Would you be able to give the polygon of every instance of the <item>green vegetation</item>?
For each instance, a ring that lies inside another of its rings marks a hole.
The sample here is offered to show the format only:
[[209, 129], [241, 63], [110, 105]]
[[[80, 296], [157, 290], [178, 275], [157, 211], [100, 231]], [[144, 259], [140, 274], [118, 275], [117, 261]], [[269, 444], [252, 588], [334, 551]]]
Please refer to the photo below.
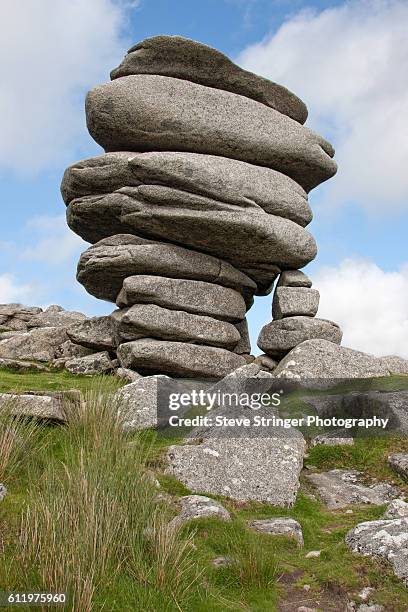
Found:
[[[73, 389], [77, 389], [84, 391], [94, 388], [98, 381], [98, 377], [94, 377], [77, 375], [72, 374], [67, 371], [43, 372], [39, 372], [17, 373], [14, 371], [6, 369], [0, 369], [0, 392], [44, 391], [61, 391]], [[126, 384], [126, 382], [116, 377], [110, 377], [113, 384], [118, 388]], [[100, 377], [101, 384], [105, 384], [106, 377]]]
[[[170, 524], [177, 511], [177, 498], [191, 492], [174, 478], [163, 473], [165, 452], [168, 445], [180, 443], [179, 439], [150, 431], [130, 435], [122, 432], [111, 393], [124, 383], [112, 377], [89, 378], [73, 376], [65, 372], [22, 374], [1, 371], [0, 390], [56, 390], [82, 388], [86, 402], [81, 406], [69, 404], [69, 423], [65, 426], [40, 425], [32, 420], [11, 418], [12, 405], [0, 413], [0, 481], [6, 484], [9, 493], [0, 504], [0, 590], [69, 591], [69, 610], [118, 612], [127, 610], [202, 612], [288, 610], [303, 606], [326, 611], [344, 609], [348, 599], [359, 601], [358, 592], [367, 585], [375, 588], [373, 600], [393, 612], [408, 610], [408, 591], [394, 575], [387, 562], [350, 554], [344, 541], [347, 531], [360, 522], [381, 517], [385, 507], [370, 506], [352, 507], [352, 511], [329, 511], [309, 495], [305, 482], [293, 509], [275, 508], [264, 504], [240, 503], [218, 497], [231, 514], [233, 520], [199, 519], [177, 529]], [[307, 464], [321, 470], [339, 467], [357, 469], [375, 477], [392, 480], [403, 488], [403, 483], [388, 468], [386, 458], [391, 452], [408, 451], [406, 439], [358, 439], [354, 446], [333, 447], [317, 446], [310, 449]], [[249, 528], [248, 520], [288, 515], [300, 522], [306, 546], [300, 549], [294, 540], [257, 533]], [[320, 558], [308, 559], [304, 556], [311, 550], [321, 550]], [[159, 491], [156, 486], [155, 478], [162, 484]]]

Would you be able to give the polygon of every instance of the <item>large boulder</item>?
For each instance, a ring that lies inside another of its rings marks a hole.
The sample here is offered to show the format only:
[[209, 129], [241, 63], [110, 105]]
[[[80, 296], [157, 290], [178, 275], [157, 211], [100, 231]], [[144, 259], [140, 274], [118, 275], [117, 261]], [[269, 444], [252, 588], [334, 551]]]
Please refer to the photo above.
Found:
[[397, 576], [402, 579], [405, 585], [408, 586], [408, 518], [400, 518], [392, 520], [380, 520], [364, 522], [359, 524], [347, 533], [346, 539], [346, 543], [351, 551], [355, 553], [359, 553], [365, 556], [382, 557], [391, 562], [394, 571]]
[[101, 351], [103, 352], [96, 353], [83, 357], [79, 357], [67, 360], [65, 363], [65, 368], [70, 372], [74, 374], [87, 375], [98, 375], [110, 373], [114, 369], [114, 365], [110, 358], [108, 351]]
[[142, 303], [156, 304], [174, 310], [181, 310], [190, 313], [218, 318], [222, 320], [235, 322], [241, 320], [245, 317], [246, 306], [243, 297], [236, 291], [230, 288], [221, 287], [211, 283], [182, 279], [174, 279], [156, 276], [140, 275], [127, 277], [124, 281], [123, 287], [117, 299], [118, 307], [124, 307]]
[[[77, 162], [66, 170], [61, 185], [62, 194], [67, 205], [73, 200], [87, 196], [103, 195], [128, 187], [149, 186], [153, 188], [141, 190], [145, 195], [153, 194], [157, 201], [165, 202], [169, 192], [165, 189], [153, 189], [155, 185], [182, 191], [185, 199], [190, 198], [192, 203], [197, 202], [205, 203], [221, 210], [233, 210], [233, 207], [248, 210], [263, 210], [270, 214], [287, 218], [303, 226], [307, 225], [312, 219], [312, 214], [305, 191], [294, 181], [280, 172], [229, 158], [188, 152], [158, 151], [139, 153], [118, 151]], [[194, 199], [194, 194], [204, 196], [205, 200]]]
[[129, 308], [115, 311], [111, 316], [115, 326], [115, 331], [118, 344], [146, 337], [187, 342], [195, 344], [203, 344], [230, 349], [235, 349], [241, 338], [239, 331], [233, 324], [206, 316], [202, 316], [179, 310], [173, 310], [149, 303], [150, 304], [137, 304]]
[[96, 297], [110, 301], [115, 302], [126, 277], [138, 274], [144, 274], [176, 278], [181, 278], [215, 283], [224, 286], [233, 288], [242, 293], [252, 294], [256, 289], [256, 283], [247, 276], [226, 262], [206, 254], [186, 249], [180, 246], [169, 243], [162, 243], [131, 235], [116, 235], [100, 241], [85, 251], [81, 256], [78, 266], [77, 280], [85, 287], [88, 292]]
[[224, 156], [275, 169], [291, 177], [307, 191], [334, 175], [336, 170], [333, 147], [321, 137], [284, 115], [264, 105], [236, 94], [169, 77], [150, 75], [136, 75], [118, 79], [110, 83], [97, 86], [88, 93], [86, 103], [87, 123], [90, 134], [106, 151], [155, 151], [162, 150], [187, 151]]
[[274, 376], [286, 378], [307, 379], [340, 378], [344, 379], [351, 378], [366, 378], [386, 376], [398, 373], [408, 373], [408, 360], [392, 357], [378, 357], [348, 348], [339, 346], [330, 341], [320, 339], [318, 340], [307, 340], [291, 351], [279, 364], [274, 372]]
[[[304, 316], [294, 316], [273, 321], [262, 328], [258, 340], [258, 346], [267, 354], [273, 357], [281, 357], [293, 349], [298, 345], [312, 339], [321, 339], [320, 342], [326, 342], [340, 344], [342, 336], [342, 333], [338, 325], [332, 321]], [[275, 374], [281, 371], [279, 365]]]
[[130, 431], [156, 427], [158, 424], [158, 401], [157, 397], [158, 385], [169, 380], [167, 376], [160, 375], [156, 376], [147, 376], [126, 385], [117, 391], [113, 399], [114, 404], [118, 410], [125, 430]]
[[192, 207], [190, 199], [181, 191], [169, 190], [165, 202], [158, 201], [157, 192], [163, 197], [164, 187], [156, 187], [154, 197], [150, 186], [146, 195], [147, 187], [130, 187], [107, 195], [83, 197], [72, 201], [67, 210], [68, 226], [86, 241], [93, 243], [115, 234], [132, 234], [143, 235], [154, 240], [169, 241], [225, 260], [254, 279], [258, 283], [270, 285], [282, 265], [302, 267], [314, 259], [317, 251], [314, 239], [309, 232], [291, 220], [266, 213], [260, 208], [257, 212], [242, 208], [228, 209], [210, 208], [201, 196], [195, 196], [196, 204]]
[[138, 74], [153, 74], [173, 77], [232, 92], [258, 101], [292, 118], [301, 123], [305, 123], [307, 116], [307, 109], [304, 103], [296, 96], [284, 87], [243, 69], [235, 64], [226, 56], [219, 51], [202, 43], [179, 36], [166, 36], [162, 35], [146, 39], [133, 46], [118, 67], [111, 72], [111, 79]]
[[116, 341], [114, 335], [114, 330], [112, 320], [110, 316], [102, 316], [98, 317], [92, 317], [78, 324], [67, 330], [67, 333], [72, 342], [97, 351], [102, 351], [106, 350], [111, 351], [116, 348]]
[[228, 437], [225, 433], [225, 437], [211, 438], [198, 443], [173, 446], [169, 447], [167, 456], [168, 462], [167, 472], [181, 481], [194, 492], [226, 496], [239, 501], [256, 501], [278, 506], [292, 506], [295, 501], [299, 485], [299, 475], [302, 468], [305, 445], [302, 436], [256, 437], [244, 439]]
[[147, 339], [124, 343], [118, 347], [118, 357], [122, 367], [137, 370], [143, 372], [158, 372], [180, 377], [187, 377], [220, 378], [240, 366], [245, 364], [245, 359], [241, 356], [221, 348], [185, 343]]
[[31, 360], [38, 361], [49, 362], [64, 356], [63, 346], [69, 339], [65, 327], [45, 327], [32, 330], [1, 341], [1, 334], [0, 337], [0, 358]]
[[301, 287], [278, 286], [275, 291], [273, 300], [272, 311], [272, 315], [274, 320], [280, 319], [293, 316], [305, 316], [314, 317], [318, 311], [320, 294], [316, 289]]

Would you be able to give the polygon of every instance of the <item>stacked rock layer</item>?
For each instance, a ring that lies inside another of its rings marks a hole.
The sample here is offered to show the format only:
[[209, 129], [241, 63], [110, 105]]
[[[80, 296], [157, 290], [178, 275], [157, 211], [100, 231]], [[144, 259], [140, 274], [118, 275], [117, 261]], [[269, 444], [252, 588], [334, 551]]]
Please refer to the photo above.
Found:
[[[106, 154], [76, 163], [66, 170], [61, 187], [70, 228], [92, 245], [80, 258], [77, 278], [91, 295], [117, 303], [118, 309], [112, 315], [118, 359], [123, 367], [146, 373], [164, 373], [176, 376], [219, 378], [246, 362], [245, 355], [251, 353], [245, 317], [255, 295], [267, 295], [281, 270], [295, 270], [309, 263], [316, 255], [316, 243], [305, 227], [313, 218], [306, 193], [336, 172], [332, 145], [303, 125], [307, 115], [306, 105], [287, 89], [242, 69], [213, 48], [179, 37], [160, 36], [145, 40], [129, 50], [121, 65], [110, 74], [113, 82], [95, 87], [86, 98], [87, 129]], [[292, 298], [286, 298], [283, 281], [275, 297], [276, 318], [286, 317]], [[315, 306], [316, 295], [308, 293], [308, 316]]]

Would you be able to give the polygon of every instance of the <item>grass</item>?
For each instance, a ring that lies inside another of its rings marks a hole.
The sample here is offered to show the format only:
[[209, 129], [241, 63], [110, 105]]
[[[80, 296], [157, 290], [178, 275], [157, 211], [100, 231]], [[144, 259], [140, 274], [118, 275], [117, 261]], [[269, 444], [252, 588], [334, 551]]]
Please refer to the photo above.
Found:
[[[53, 373], [12, 374], [5, 380], [1, 371], [0, 382], [10, 391], [21, 389], [44, 390], [44, 383], [58, 390], [82, 386], [87, 404], [67, 406], [68, 422], [66, 426], [39, 426], [33, 421], [10, 418], [10, 411], [0, 414], [0, 481], [6, 482], [9, 493], [0, 504], [0, 590], [68, 590], [70, 610], [149, 611], [218, 612], [230, 611], [260, 612], [265, 610], [296, 609], [302, 605], [327, 611], [343, 609], [348, 598], [358, 601], [358, 592], [367, 585], [375, 588], [374, 601], [385, 606], [385, 611], [402, 612], [408, 609], [408, 591], [394, 575], [386, 562], [351, 554], [345, 544], [346, 532], [360, 522], [380, 518], [385, 508], [376, 506], [352, 507], [352, 514], [342, 511], [329, 511], [303, 489], [292, 509], [275, 508], [265, 504], [239, 503], [217, 497], [230, 512], [232, 520], [199, 519], [177, 530], [170, 525], [177, 508], [171, 499], [191, 493], [187, 488], [173, 477], [163, 474], [166, 446], [182, 442], [151, 431], [131, 435], [122, 433], [111, 394], [123, 383], [112, 377], [77, 377], [63, 372]], [[358, 469], [369, 475], [403, 484], [389, 468], [386, 459], [391, 452], [408, 451], [406, 439], [358, 439], [354, 446], [335, 447], [317, 446], [310, 449], [307, 463], [322, 470], [340, 467]], [[248, 520], [288, 515], [301, 523], [305, 542], [303, 550], [292, 539], [259, 534], [248, 527]], [[305, 554], [312, 549], [322, 551], [318, 559], [306, 559]], [[216, 567], [211, 561], [224, 556], [227, 564]], [[159, 479], [161, 490], [156, 489], [155, 478]]]
[[[5, 369], [0, 369], [0, 392], [44, 391], [61, 391], [75, 389], [85, 392], [93, 388], [99, 379], [102, 385], [105, 383], [107, 377], [94, 377], [72, 374], [67, 371], [43, 372], [16, 373], [15, 371]], [[126, 384], [122, 379], [112, 376], [111, 380], [118, 388]]]

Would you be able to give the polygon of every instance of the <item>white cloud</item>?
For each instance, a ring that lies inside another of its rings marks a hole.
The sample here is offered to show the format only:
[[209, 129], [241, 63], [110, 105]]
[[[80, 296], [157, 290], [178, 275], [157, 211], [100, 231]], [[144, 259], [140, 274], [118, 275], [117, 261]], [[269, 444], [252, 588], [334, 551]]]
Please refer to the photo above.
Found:
[[34, 288], [30, 285], [19, 285], [15, 280], [14, 276], [10, 274], [0, 274], [0, 304], [17, 302], [23, 302], [32, 298], [34, 293]]
[[244, 50], [237, 61], [244, 67], [285, 85], [306, 101], [310, 110], [309, 125], [334, 141], [337, 149], [338, 176], [327, 185], [326, 203], [357, 202], [368, 209], [400, 209], [408, 206], [408, 175], [406, 168], [408, 161], [408, 112], [408, 38], [407, 34], [408, 4], [405, 0], [361, 0], [349, 2], [321, 11], [303, 11], [289, 18], [274, 35]]
[[24, 174], [29, 174], [71, 160], [80, 144], [87, 141], [84, 110], [84, 92], [97, 83], [109, 80], [109, 70], [118, 63], [127, 47], [127, 42], [121, 38], [127, 10], [137, 3], [118, 0], [2, 0], [0, 4], [0, 60], [2, 84], [0, 99], [0, 167]]
[[408, 358], [408, 263], [401, 267], [399, 271], [391, 272], [384, 271], [371, 261], [346, 259], [337, 267], [324, 267], [314, 274], [314, 284], [322, 294], [318, 316], [330, 319], [340, 324], [344, 332], [343, 345], [378, 355], [396, 354]]
[[27, 222], [27, 228], [33, 236], [34, 240], [33, 245], [26, 248], [21, 254], [21, 258], [33, 261], [39, 261], [54, 265], [60, 265], [64, 263], [71, 263], [80, 252], [86, 249], [89, 245], [67, 227], [66, 220], [64, 215], [56, 216], [42, 216], [31, 219]]

